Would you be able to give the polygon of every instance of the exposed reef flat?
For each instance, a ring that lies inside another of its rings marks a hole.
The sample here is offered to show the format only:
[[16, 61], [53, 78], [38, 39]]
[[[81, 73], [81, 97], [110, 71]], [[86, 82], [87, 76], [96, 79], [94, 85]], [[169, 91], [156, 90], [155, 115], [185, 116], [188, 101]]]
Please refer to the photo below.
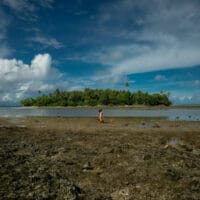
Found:
[[0, 199], [49, 199], [88, 200], [130, 200], [134, 199], [141, 200], [147, 199], [166, 200], [172, 199], [185, 200], [192, 199], [197, 200], [200, 196], [200, 122], [168, 121], [157, 118], [106, 118], [103, 124], [98, 123], [97, 118], [73, 118], [51, 117], [44, 118], [32, 117], [27, 118], [0, 118]]

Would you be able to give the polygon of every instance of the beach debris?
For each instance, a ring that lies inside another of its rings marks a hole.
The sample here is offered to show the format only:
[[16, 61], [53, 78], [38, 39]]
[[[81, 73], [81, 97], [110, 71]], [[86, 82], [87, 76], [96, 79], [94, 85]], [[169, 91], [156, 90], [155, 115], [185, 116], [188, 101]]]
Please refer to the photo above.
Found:
[[135, 188], [138, 190], [142, 189], [142, 188], [141, 184], [136, 184]]
[[82, 169], [84, 170], [82, 171], [86, 171], [94, 169], [94, 167], [92, 167], [90, 162], [88, 162], [84, 164]]

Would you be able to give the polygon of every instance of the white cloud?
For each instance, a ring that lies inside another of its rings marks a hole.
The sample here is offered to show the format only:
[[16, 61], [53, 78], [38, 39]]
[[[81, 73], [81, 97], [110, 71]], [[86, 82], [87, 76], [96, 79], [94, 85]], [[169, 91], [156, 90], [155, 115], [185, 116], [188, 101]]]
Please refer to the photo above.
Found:
[[5, 32], [8, 25], [9, 25], [10, 21], [9, 16], [8, 18], [6, 14], [0, 7], [0, 31], [1, 29], [0, 35], [1, 40], [2, 38], [3, 40], [4, 36], [2, 36], [2, 32], [3, 34]]
[[37, 13], [39, 9], [44, 8], [53, 8], [53, 6], [54, 0], [39, 0], [35, 1], [29, 0], [3, 0], [1, 1], [0, 2], [0, 7], [2, 3], [2, 5], [6, 6], [11, 9], [16, 16], [17, 17], [25, 21], [36, 21], [40, 18], [39, 17]]
[[3, 57], [10, 55], [11, 51], [12, 51], [11, 49], [6, 42], [6, 37], [7, 29], [10, 23], [10, 19], [6, 14], [1, 8], [0, 6], [0, 58]]
[[24, 64], [23, 61], [14, 59], [0, 59], [0, 73], [1, 81], [5, 80], [8, 81], [12, 81], [10, 82], [20, 79], [22, 82], [22, 80], [39, 79], [43, 79], [48, 73], [50, 69], [51, 62], [51, 58], [49, 54], [38, 54], [40, 55], [36, 55], [34, 59], [32, 60], [31, 65]]
[[168, 79], [163, 75], [157, 75], [153, 78], [157, 81], [164, 81]]
[[27, 1], [23, 0], [3, 0], [3, 3], [8, 6], [14, 10], [18, 12], [20, 12], [24, 11], [24, 10], [33, 12], [35, 10], [35, 6], [31, 3]]
[[51, 65], [52, 62], [50, 54], [39, 54], [35, 56], [30, 65], [23, 63], [23, 61], [14, 59], [0, 59], [0, 102], [5, 101], [17, 101], [21, 98], [28, 94], [36, 93], [38, 90], [46, 91], [54, 89], [53, 83], [48, 83], [53, 79], [59, 79], [60, 73], [55, 69]]
[[191, 67], [200, 64], [200, 26], [197, 25], [200, 23], [200, 2], [193, 0], [189, 1], [185, 0], [182, 1], [178, 0], [173, 1], [167, 0], [164, 1], [152, 0], [150, 4], [148, 0], [125, 0], [123, 1], [116, 1], [111, 3], [107, 3], [99, 9], [99, 13], [95, 16], [94, 37], [90, 37], [89, 42], [98, 42], [98, 40], [104, 41], [103, 45], [99, 46], [97, 50], [88, 53], [85, 58], [93, 62], [97, 62], [111, 67], [104, 73], [107, 76], [108, 80], [114, 80], [119, 79], [125, 75], [129, 74], [146, 72], [176, 68]]
[[48, 54], [40, 54], [36, 56], [34, 56], [36, 57], [32, 60], [30, 68], [32, 68], [33, 74], [35, 74], [36, 77], [41, 77], [41, 78], [45, 77], [48, 73], [50, 69], [51, 65], [51, 56]]
[[200, 91], [196, 92], [192, 95], [192, 96], [191, 100], [193, 104], [198, 104], [199, 106], [200, 102]]
[[[200, 64], [200, 48], [192, 46], [180, 44], [180, 47], [177, 43], [177, 46], [165, 47], [167, 46], [160, 47], [155, 49], [150, 47], [142, 46], [137, 49], [130, 45], [118, 48], [112, 51], [108, 50], [108, 52], [103, 54], [101, 53], [97, 54], [93, 53], [93, 59], [87, 59], [91, 61], [93, 60], [102, 64], [110, 66], [107, 70], [101, 73], [97, 72], [100, 74], [100, 78], [97, 74], [96, 79], [101, 79], [102, 76], [106, 76], [104, 78], [109, 80], [120, 80], [124, 76], [128, 74], [140, 73], [147, 72], [177, 68], [191, 67]], [[115, 58], [112, 58], [114, 54]], [[126, 49], [126, 51], [123, 50]]]
[[193, 82], [193, 86], [200, 86], [200, 80], [196, 80]]
[[54, 0], [42, 0], [38, 1], [39, 4], [44, 7], [49, 8], [53, 8], [53, 6]]
[[41, 36], [37, 36], [30, 39], [30, 40], [34, 42], [40, 43], [40, 44], [44, 45], [45, 48], [50, 47], [54, 47], [52, 48], [58, 49], [63, 47], [63, 44], [59, 42], [54, 38], [49, 38]]
[[198, 91], [194, 92], [193, 94], [189, 95], [178, 94], [174, 95], [171, 96], [170, 99], [173, 103], [175, 105], [184, 105], [188, 104], [193, 105], [199, 105], [200, 103], [200, 92]]
[[17, 12], [33, 12], [37, 10], [38, 6], [41, 6], [45, 8], [50, 8], [54, 7], [52, 5], [54, 2], [54, 0], [39, 0], [34, 2], [30, 0], [3, 0], [2, 3]]

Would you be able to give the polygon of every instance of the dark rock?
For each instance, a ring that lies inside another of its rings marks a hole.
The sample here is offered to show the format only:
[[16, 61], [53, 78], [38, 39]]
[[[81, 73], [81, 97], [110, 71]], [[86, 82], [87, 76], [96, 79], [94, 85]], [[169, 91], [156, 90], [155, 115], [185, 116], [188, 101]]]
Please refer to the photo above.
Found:
[[99, 195], [97, 198], [96, 196], [94, 200], [112, 200], [112, 198], [111, 197], [107, 197], [102, 195]]
[[193, 148], [185, 144], [181, 144], [181, 147], [187, 151], [192, 152], [193, 150]]
[[172, 181], [177, 181], [182, 178], [181, 177], [181, 176], [179, 172], [173, 169], [167, 169], [167, 172], [166, 170], [165, 175], [169, 177]]
[[196, 177], [197, 178], [193, 178], [193, 179], [190, 183], [190, 190], [193, 192], [200, 192], [200, 179]]
[[153, 157], [149, 154], [145, 155], [144, 155], [143, 159], [145, 160], [149, 160]]

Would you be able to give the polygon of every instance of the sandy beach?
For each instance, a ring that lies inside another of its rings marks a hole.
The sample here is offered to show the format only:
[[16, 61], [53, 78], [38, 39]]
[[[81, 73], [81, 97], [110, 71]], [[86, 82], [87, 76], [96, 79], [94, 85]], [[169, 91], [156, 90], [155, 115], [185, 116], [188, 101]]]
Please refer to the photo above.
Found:
[[56, 199], [79, 200], [142, 200], [146, 199], [165, 200], [173, 199], [196, 200], [200, 198], [200, 122], [178, 121], [169, 121], [159, 118], [106, 118], [105, 123], [99, 124], [96, 118], [75, 118], [53, 117], [29, 117], [27, 118], [0, 118], [0, 199]]

